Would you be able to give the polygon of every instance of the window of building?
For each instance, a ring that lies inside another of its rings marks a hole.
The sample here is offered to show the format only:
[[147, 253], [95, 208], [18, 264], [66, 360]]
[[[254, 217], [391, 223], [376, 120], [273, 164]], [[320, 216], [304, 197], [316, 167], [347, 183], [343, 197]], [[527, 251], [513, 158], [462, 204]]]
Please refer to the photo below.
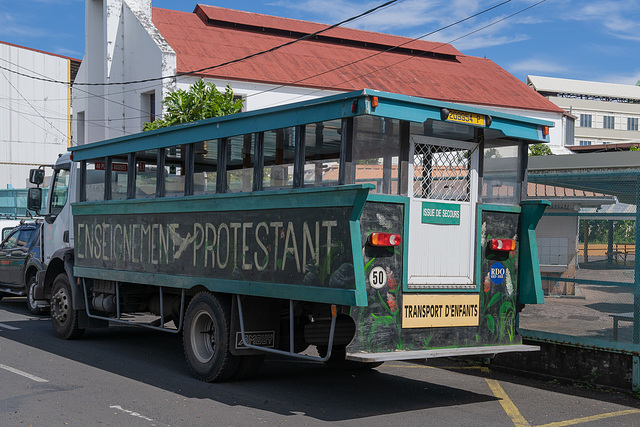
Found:
[[[85, 142], [85, 112], [83, 111], [77, 113], [76, 118], [76, 124], [75, 141], [77, 145], [83, 145]], [[637, 125], [637, 118], [636, 123]]]
[[614, 116], [604, 116], [603, 119], [603, 128], [606, 129], [614, 129], [615, 125], [615, 120]]
[[627, 118], [627, 130], [631, 130], [638, 131], [638, 118]]
[[234, 95], [233, 97], [233, 101], [241, 100], [242, 102], [242, 107], [240, 111], [242, 112], [247, 111], [246, 108], [246, 96], [240, 95]]
[[592, 127], [592, 115], [590, 114], [580, 114], [580, 127]]
[[572, 146], [574, 145], [575, 135], [575, 121], [573, 118], [567, 117], [566, 121], [565, 132], [565, 145], [569, 145]]
[[141, 94], [141, 108], [142, 112], [141, 117], [141, 126], [144, 126], [144, 123], [151, 122], [155, 121], [156, 117], [156, 100], [155, 91], [152, 91]]
[[580, 142], [579, 140], [579, 145], [582, 146], [584, 146], [591, 145], [591, 141], [587, 141], [581, 140]]

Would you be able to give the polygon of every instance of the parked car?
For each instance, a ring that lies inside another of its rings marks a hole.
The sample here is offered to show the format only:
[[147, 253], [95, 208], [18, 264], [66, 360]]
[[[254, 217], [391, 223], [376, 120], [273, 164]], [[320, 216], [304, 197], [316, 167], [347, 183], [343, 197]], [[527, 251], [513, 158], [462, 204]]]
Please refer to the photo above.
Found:
[[19, 225], [20, 225], [20, 221], [19, 219], [7, 218], [0, 218], [0, 229], [1, 235], [0, 239], [3, 241], [10, 233], [13, 229]]
[[6, 296], [27, 296], [27, 305], [30, 312], [36, 314], [48, 310], [49, 302], [44, 300], [35, 300], [34, 295], [34, 289], [36, 282], [36, 273], [43, 268], [42, 263], [40, 239], [42, 220], [27, 222], [23, 220], [19, 225], [10, 231], [8, 236], [1, 241], [0, 248], [0, 300]]

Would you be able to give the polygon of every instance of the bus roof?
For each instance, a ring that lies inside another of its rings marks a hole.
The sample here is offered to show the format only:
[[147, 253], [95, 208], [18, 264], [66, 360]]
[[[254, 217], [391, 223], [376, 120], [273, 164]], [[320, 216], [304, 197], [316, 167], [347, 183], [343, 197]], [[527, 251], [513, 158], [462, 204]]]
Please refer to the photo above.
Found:
[[367, 89], [268, 108], [170, 126], [165, 128], [73, 147], [69, 149], [73, 154], [74, 160], [83, 160], [192, 143], [294, 126], [365, 115], [369, 115], [423, 123], [428, 120], [453, 120], [446, 115], [452, 111], [465, 113], [467, 117], [482, 117], [484, 121], [483, 127], [487, 136], [512, 140], [526, 144], [550, 142], [548, 132], [544, 136], [542, 127], [553, 127], [553, 122], [504, 113], [482, 108]]

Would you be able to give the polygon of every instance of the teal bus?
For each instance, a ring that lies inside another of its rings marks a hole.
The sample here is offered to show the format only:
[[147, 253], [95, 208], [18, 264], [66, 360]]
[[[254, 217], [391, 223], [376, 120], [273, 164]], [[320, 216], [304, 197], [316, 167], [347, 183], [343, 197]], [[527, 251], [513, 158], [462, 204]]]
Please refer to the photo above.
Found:
[[[127, 322], [182, 335], [187, 362], [195, 377], [208, 382], [248, 377], [257, 371], [267, 353], [282, 354], [344, 368], [372, 368], [386, 361], [472, 355], [490, 357], [498, 353], [538, 349], [524, 344], [517, 332], [517, 314], [526, 304], [543, 303], [534, 229], [547, 204], [526, 199], [527, 145], [548, 142], [550, 122], [475, 107], [369, 90], [363, 90], [319, 99], [199, 121], [70, 148], [55, 164], [43, 230], [45, 269], [38, 276], [36, 297], [50, 299], [52, 322], [57, 335], [65, 339], [79, 338], [86, 329]], [[40, 189], [33, 189], [29, 200], [37, 207]]]

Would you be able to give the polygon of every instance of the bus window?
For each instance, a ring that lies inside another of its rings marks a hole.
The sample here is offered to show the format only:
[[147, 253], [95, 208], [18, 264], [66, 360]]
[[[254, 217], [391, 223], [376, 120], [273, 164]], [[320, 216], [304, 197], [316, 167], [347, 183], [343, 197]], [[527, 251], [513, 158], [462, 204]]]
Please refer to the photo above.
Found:
[[338, 179], [341, 137], [340, 133], [341, 127], [341, 120], [334, 120], [321, 123], [309, 124], [305, 126], [305, 154], [304, 177], [304, 186], [307, 187], [337, 185]]
[[185, 192], [185, 174], [184, 161], [185, 151], [182, 146], [165, 148], [165, 160], [164, 171], [162, 175], [164, 178], [164, 196], [169, 197], [184, 196]]
[[103, 159], [92, 161], [87, 161], [86, 164], [85, 191], [85, 201], [100, 201], [104, 200], [105, 186], [105, 160]]
[[194, 144], [194, 195], [212, 194], [216, 194], [217, 170], [217, 156], [218, 144], [217, 140], [209, 140]]
[[136, 153], [136, 181], [135, 198], [154, 198], [156, 193], [157, 171], [157, 148]]
[[372, 183], [376, 188], [371, 192], [382, 194], [399, 194], [398, 175], [398, 162], [400, 149], [399, 120], [369, 116], [357, 116], [354, 121], [354, 132], [352, 156], [354, 177], [353, 182], [357, 184], [364, 183]]
[[266, 132], [264, 134], [264, 156], [263, 189], [267, 190], [271, 189], [286, 188], [293, 188], [293, 179], [295, 151], [295, 133], [294, 135], [295, 128], [289, 127]]
[[483, 165], [483, 172], [481, 192], [481, 202], [488, 203], [518, 205], [520, 201], [519, 167], [520, 163], [520, 147], [516, 145], [505, 145], [495, 140], [487, 140], [485, 143]]
[[229, 138], [227, 152], [227, 192], [248, 192], [252, 191], [253, 179], [254, 139], [254, 134], [247, 134]]
[[128, 158], [125, 156], [112, 156], [112, 170], [110, 175], [111, 179], [111, 200], [124, 200], [127, 198], [128, 178]]
[[[467, 141], [473, 138], [473, 130], [465, 125], [433, 123], [411, 123], [410, 132], [410, 138], [413, 151], [413, 196], [417, 198], [456, 201], [470, 201], [470, 161], [475, 143]], [[461, 131], [454, 135], [468, 140], [447, 139], [446, 135], [452, 137], [456, 128]], [[436, 125], [442, 129], [434, 129], [432, 125]]]

